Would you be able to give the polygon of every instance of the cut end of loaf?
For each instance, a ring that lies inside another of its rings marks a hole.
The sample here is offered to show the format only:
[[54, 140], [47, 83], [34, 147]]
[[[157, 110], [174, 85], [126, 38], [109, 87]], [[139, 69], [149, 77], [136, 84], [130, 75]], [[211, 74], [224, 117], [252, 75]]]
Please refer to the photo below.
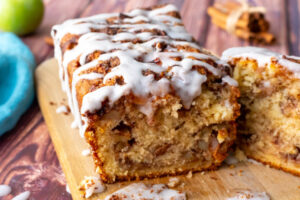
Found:
[[300, 70], [299, 58], [290, 59], [290, 57], [280, 55], [280, 54], [259, 48], [238, 48], [225, 51], [223, 57], [226, 58], [235, 66], [234, 71], [234, 78], [238, 81], [241, 94], [240, 102], [241, 104], [241, 115], [238, 120], [238, 144], [248, 157], [253, 158], [274, 167], [299, 175], [300, 173], [300, 138], [299, 134], [300, 128], [300, 92], [298, 88], [300, 88], [299, 70]]
[[190, 171], [199, 171], [213, 169], [221, 163], [226, 158], [228, 149], [232, 144], [235, 139], [235, 124], [234, 119], [238, 115], [239, 105], [235, 102], [229, 102], [235, 99], [238, 92], [233, 92], [229, 86], [216, 95], [210, 91], [203, 91], [202, 95], [195, 100], [192, 107], [188, 110], [184, 109], [178, 98], [172, 96], [157, 101], [157, 109], [151, 121], [132, 104], [124, 104], [122, 102], [102, 117], [94, 116], [95, 121], [90, 125], [86, 135], [87, 140], [93, 148], [97, 168], [104, 181], [109, 183], [121, 180], [129, 180], [147, 178], [186, 173]]

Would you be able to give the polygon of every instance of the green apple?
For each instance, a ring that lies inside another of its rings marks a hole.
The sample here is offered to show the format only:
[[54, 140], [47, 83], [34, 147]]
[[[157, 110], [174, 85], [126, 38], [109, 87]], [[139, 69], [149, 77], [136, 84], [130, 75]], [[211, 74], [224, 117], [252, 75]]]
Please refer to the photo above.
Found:
[[11, 32], [15, 33], [19, 35], [24, 35], [33, 32], [39, 25], [43, 17], [44, 10], [44, 6], [42, 0], [0, 0], [0, 30], [2, 31]]

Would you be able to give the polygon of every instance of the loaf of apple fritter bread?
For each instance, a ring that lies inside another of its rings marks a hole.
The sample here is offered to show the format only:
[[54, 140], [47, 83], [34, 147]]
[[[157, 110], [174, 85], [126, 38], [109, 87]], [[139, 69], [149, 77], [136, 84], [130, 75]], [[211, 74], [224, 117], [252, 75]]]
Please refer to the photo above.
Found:
[[248, 157], [253, 158], [259, 161], [295, 174], [300, 175], [300, 79], [300, 57], [290, 56], [285, 56], [262, 48], [250, 47], [244, 47], [240, 48], [232, 48], [227, 50], [223, 53], [222, 58], [234, 66], [234, 77], [239, 84], [241, 95], [240, 101], [241, 105], [241, 115], [238, 120], [238, 144], [244, 151]]
[[200, 48], [184, 28], [177, 9], [172, 5], [165, 5], [144, 9], [136, 9], [126, 13], [102, 14], [86, 18], [70, 20], [53, 27], [52, 33], [55, 43], [55, 56], [59, 63], [61, 80], [68, 97], [71, 110], [82, 135], [91, 146], [96, 169], [104, 182], [111, 182], [183, 173], [193, 171], [212, 169], [219, 165], [226, 156], [226, 152], [236, 137], [235, 119], [239, 114], [239, 107], [237, 100], [239, 93], [236, 83], [230, 76], [232, 72], [230, 66], [205, 50]]

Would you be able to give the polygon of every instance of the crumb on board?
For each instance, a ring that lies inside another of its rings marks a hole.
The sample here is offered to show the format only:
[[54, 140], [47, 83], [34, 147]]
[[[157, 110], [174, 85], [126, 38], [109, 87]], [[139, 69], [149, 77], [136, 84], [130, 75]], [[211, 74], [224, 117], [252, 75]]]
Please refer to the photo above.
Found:
[[90, 156], [91, 154], [91, 150], [90, 149], [86, 149], [84, 150], [80, 153], [84, 156]]
[[52, 106], [55, 106], [57, 104], [55, 102], [51, 101], [48, 103]]
[[56, 113], [62, 113], [66, 115], [67, 115], [71, 112], [70, 107], [65, 105], [63, 105], [59, 106], [56, 110]]
[[81, 182], [78, 188], [84, 198], [88, 198], [92, 196], [92, 195], [96, 193], [100, 193], [104, 192], [106, 188], [99, 177], [91, 176], [85, 176], [83, 180]]
[[237, 147], [234, 153], [235, 158], [240, 162], [245, 161], [247, 161], [247, 158], [244, 152], [238, 148]]
[[175, 187], [179, 185], [180, 181], [180, 179], [176, 177], [171, 177], [173, 178], [169, 178], [169, 181], [167, 185], [169, 186], [167, 187]]
[[182, 182], [179, 187], [183, 188], [185, 185], [185, 184], [186, 183]]
[[191, 172], [190, 170], [186, 176], [188, 178], [192, 178], [193, 174], [192, 170]]
[[239, 170], [238, 175], [241, 176], [242, 176], [243, 172], [243, 170]]

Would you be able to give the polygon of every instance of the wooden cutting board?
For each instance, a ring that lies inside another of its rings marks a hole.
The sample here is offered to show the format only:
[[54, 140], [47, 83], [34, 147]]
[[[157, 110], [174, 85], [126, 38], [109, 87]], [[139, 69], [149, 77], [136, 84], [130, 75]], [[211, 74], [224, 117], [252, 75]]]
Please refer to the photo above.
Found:
[[[65, 94], [61, 89], [61, 85], [58, 76], [58, 66], [55, 59], [49, 59], [41, 64], [36, 71], [36, 85], [38, 101], [47, 125], [58, 157], [74, 200], [82, 199], [77, 188], [84, 176], [88, 176], [95, 175], [92, 157], [81, 156], [82, 151], [88, 147], [83, 138], [81, 138], [77, 129], [72, 129], [71, 125], [73, 118], [72, 114], [65, 115], [56, 113], [56, 109], [61, 105], [67, 105], [67, 99]], [[186, 192], [189, 200], [203, 199], [208, 200], [224, 200], [228, 197], [235, 196], [237, 191], [248, 190], [259, 192], [265, 191], [270, 195], [272, 200], [295, 200], [300, 199], [300, 178], [287, 173], [258, 164], [252, 164], [247, 162], [237, 164], [235, 168], [230, 168], [225, 164], [216, 171], [193, 174], [192, 179], [185, 176], [178, 176], [182, 184], [175, 189]], [[105, 193], [92, 196], [90, 199], [104, 199], [105, 196], [120, 188], [129, 184], [129, 182], [122, 182], [108, 185]], [[168, 183], [168, 177], [143, 181], [147, 183]]]

